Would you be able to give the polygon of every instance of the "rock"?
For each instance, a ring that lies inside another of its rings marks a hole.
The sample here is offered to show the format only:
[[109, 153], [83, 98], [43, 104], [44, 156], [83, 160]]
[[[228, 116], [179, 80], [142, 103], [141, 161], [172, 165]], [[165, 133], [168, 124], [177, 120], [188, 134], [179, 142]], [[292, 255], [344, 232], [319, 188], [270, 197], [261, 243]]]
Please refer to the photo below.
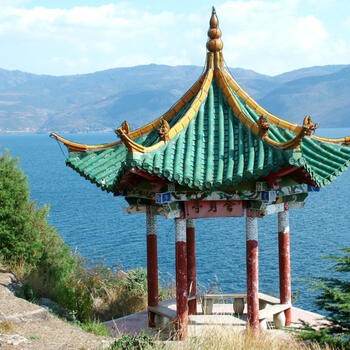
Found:
[[61, 317], [66, 319], [69, 321], [73, 321], [74, 319], [70, 313], [64, 308], [54, 301], [48, 298], [41, 298], [36, 302], [40, 305], [45, 307], [49, 311], [54, 313]]
[[4, 334], [0, 334], [0, 344], [5, 343], [12, 345], [18, 345], [22, 343], [28, 343], [29, 341], [28, 339], [24, 337], [17, 334], [10, 335]]
[[0, 285], [4, 286], [5, 287], [9, 290], [10, 290], [12, 294], [17, 295], [18, 295], [23, 286], [22, 285], [18, 280], [14, 273], [7, 272], [3, 272], [1, 273], [0, 274]]

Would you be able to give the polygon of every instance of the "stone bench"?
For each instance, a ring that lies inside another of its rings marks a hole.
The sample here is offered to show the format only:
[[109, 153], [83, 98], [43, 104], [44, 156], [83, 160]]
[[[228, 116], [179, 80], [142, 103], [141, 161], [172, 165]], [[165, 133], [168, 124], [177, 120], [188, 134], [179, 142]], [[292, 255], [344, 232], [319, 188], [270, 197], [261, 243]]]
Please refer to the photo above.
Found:
[[147, 310], [155, 314], [155, 321], [156, 327], [160, 328], [164, 328], [166, 327], [176, 319], [177, 315], [176, 311], [161, 305], [157, 305], [159, 306], [149, 306]]
[[277, 329], [285, 326], [285, 318], [284, 311], [292, 307], [291, 306], [290, 304], [275, 304], [267, 307], [259, 311], [259, 314], [260, 328], [264, 330], [267, 329], [267, 318], [273, 317], [273, 321]]
[[201, 296], [197, 296], [197, 300], [199, 299], [201, 302], [203, 314], [207, 315], [212, 314], [214, 301], [219, 300], [221, 300], [234, 299], [233, 306], [234, 313], [239, 314], [243, 314], [246, 297], [246, 294], [208, 294]]
[[[259, 293], [259, 318], [262, 330], [267, 328], [267, 318], [272, 316], [276, 328], [280, 328], [285, 326], [285, 320], [284, 311], [290, 308], [292, 306], [288, 304], [280, 304], [280, 300], [277, 298], [263, 293]], [[233, 304], [233, 310], [235, 314], [242, 315], [244, 310], [246, 299], [246, 294], [208, 294], [201, 296], [196, 297], [201, 301], [202, 305], [202, 310], [204, 315], [208, 315], [212, 314], [213, 309], [213, 305], [217, 300], [221, 300], [234, 299]]]

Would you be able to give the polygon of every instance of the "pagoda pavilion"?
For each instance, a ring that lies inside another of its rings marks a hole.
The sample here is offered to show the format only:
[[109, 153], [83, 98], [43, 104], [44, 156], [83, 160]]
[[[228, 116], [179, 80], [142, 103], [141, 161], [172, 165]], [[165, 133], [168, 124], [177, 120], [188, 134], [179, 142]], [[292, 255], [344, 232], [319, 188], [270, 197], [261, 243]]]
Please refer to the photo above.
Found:
[[[291, 290], [289, 209], [302, 207], [309, 192], [329, 184], [350, 165], [350, 136], [334, 140], [313, 135], [317, 127], [307, 115], [300, 126], [289, 122], [273, 115], [255, 102], [238, 84], [225, 67], [222, 51], [223, 45], [216, 12], [213, 7], [208, 34], [206, 67], [204, 72], [188, 91], [164, 114], [151, 123], [132, 131], [126, 121], [115, 131], [121, 140], [112, 143], [99, 145], [88, 145], [71, 142], [54, 133], [50, 134], [66, 146], [69, 152], [66, 164], [103, 190], [125, 198], [129, 205], [127, 213], [146, 213], [146, 229], [148, 284], [148, 326], [155, 326], [160, 315], [171, 317], [165, 308], [158, 302], [157, 215], [175, 220], [176, 310], [175, 317], [179, 339], [187, 338], [188, 315], [197, 314], [195, 235], [195, 220], [202, 218], [233, 217], [246, 217], [246, 258], [247, 290], [245, 295], [235, 295], [234, 308], [235, 312], [243, 312], [244, 303], [247, 302], [247, 323], [254, 330], [262, 326], [267, 309], [282, 319], [283, 325], [291, 325]], [[270, 301], [259, 294], [258, 247], [258, 220], [270, 214], [278, 214], [278, 241], [280, 300], [263, 310], [261, 305]], [[203, 312], [209, 309], [202, 303]]]

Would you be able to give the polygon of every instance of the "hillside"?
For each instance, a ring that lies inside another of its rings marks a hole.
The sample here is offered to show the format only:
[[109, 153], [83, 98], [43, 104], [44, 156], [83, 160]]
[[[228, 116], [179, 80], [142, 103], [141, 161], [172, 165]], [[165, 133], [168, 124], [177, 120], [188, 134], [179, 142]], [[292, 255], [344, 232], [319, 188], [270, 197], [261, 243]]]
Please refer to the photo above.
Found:
[[0, 349], [13, 350], [19, 349], [34, 350], [78, 349], [95, 350], [107, 349], [114, 338], [98, 336], [85, 332], [81, 329], [60, 319], [51, 313], [45, 308], [27, 301], [21, 298], [16, 297], [11, 291], [16, 283], [16, 277], [11, 273], [4, 272], [1, 266], [0, 275]]
[[[38, 75], [16, 71], [0, 70], [0, 132], [34, 132], [47, 133], [52, 131], [63, 132], [90, 132], [111, 130], [120, 125], [123, 120], [127, 119], [133, 128], [155, 119], [163, 113], [191, 86], [204, 68], [195, 66], [170, 66], [153, 64], [126, 68], [117, 68], [89, 74], [69, 76], [58, 76]], [[342, 65], [334, 65], [305, 68], [289, 72], [273, 77], [256, 73], [255, 71], [236, 68], [230, 69], [233, 76], [249, 94], [271, 112], [295, 122], [300, 123], [306, 114], [310, 114], [322, 127], [337, 126], [350, 126], [348, 115], [350, 103], [350, 66]]]

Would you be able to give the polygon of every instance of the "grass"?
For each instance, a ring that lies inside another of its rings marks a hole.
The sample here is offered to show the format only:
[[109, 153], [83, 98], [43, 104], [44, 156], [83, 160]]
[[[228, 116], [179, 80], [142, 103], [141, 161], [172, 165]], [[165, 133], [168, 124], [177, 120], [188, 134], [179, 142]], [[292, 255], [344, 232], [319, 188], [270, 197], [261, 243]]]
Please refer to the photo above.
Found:
[[79, 326], [81, 329], [87, 332], [93, 333], [93, 334], [101, 336], [109, 336], [109, 332], [108, 328], [99, 321], [98, 320], [94, 320], [89, 322], [81, 323]]
[[315, 343], [306, 343], [299, 340], [290, 333], [281, 331], [270, 331], [257, 334], [247, 331], [235, 330], [231, 327], [217, 327], [203, 332], [201, 335], [190, 337], [185, 341], [160, 341], [159, 337], [151, 338], [145, 334], [142, 334], [137, 336], [123, 335], [112, 344], [107, 350], [138, 350], [143, 349], [147, 350], [151, 349], [158, 350], [336, 350], [328, 346], [321, 346]]
[[318, 344], [307, 344], [300, 341], [290, 334], [286, 333], [282, 331], [264, 332], [257, 335], [247, 331], [240, 331], [229, 328], [218, 327], [205, 332], [197, 337], [190, 337], [186, 342], [168, 342], [165, 347], [160, 347], [155, 349], [178, 350], [233, 350], [322, 350], [331, 350], [331, 347], [326, 346], [321, 348]]
[[29, 339], [32, 340], [40, 340], [41, 338], [41, 336], [36, 334], [34, 334], [30, 336]]
[[0, 324], [0, 333], [3, 334], [9, 334], [13, 333], [14, 329], [13, 324], [11, 322], [7, 321], [1, 321]]

